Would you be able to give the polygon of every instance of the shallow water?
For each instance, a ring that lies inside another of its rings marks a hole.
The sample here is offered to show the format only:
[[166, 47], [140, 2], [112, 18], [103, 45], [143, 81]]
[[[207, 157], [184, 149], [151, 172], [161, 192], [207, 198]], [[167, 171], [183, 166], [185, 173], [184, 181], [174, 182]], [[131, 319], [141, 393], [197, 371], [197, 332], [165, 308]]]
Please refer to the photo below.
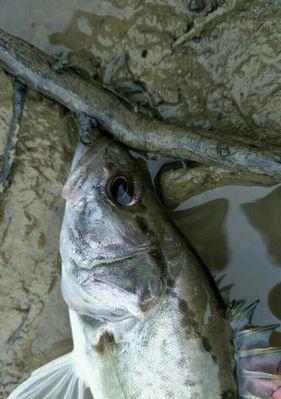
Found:
[[[167, 119], [174, 119], [201, 126], [213, 125], [219, 128], [250, 128], [254, 126], [258, 131], [265, 127], [278, 135], [280, 131], [280, 95], [278, 87], [279, 65], [275, 58], [277, 33], [266, 43], [267, 32], [276, 29], [276, 19], [269, 21], [265, 18], [270, 10], [259, 9], [261, 2], [256, 0], [257, 8], [253, 39], [249, 44], [249, 61], [244, 59], [236, 35], [235, 24], [227, 30], [219, 27], [211, 32], [210, 38], [194, 41], [181, 52], [176, 52], [174, 58], [160, 61], [170, 54], [171, 37], [181, 35], [192, 18], [186, 7], [186, 1], [167, 1], [147, 2], [147, 10], [144, 14], [142, 1], [48, 0], [0, 0], [0, 27], [25, 39], [49, 53], [69, 53], [79, 60], [87, 72], [117, 86], [134, 101], [152, 105], [158, 114]], [[221, 286], [231, 285], [230, 298], [244, 298], [249, 302], [261, 299], [253, 320], [258, 324], [271, 323], [281, 320], [281, 272], [280, 224], [281, 186], [268, 189], [257, 187], [227, 187], [215, 190], [190, 199], [173, 213], [174, 218], [217, 278], [225, 274]], [[71, 348], [70, 332], [66, 311], [59, 289], [59, 280], [43, 298], [44, 310], [34, 318], [36, 336], [27, 332], [23, 344], [18, 370], [29, 371]], [[41, 101], [31, 123], [41, 131], [48, 128], [47, 115], [40, 119], [40, 114], [45, 106]], [[264, 54], [268, 57], [268, 63], [259, 65], [254, 53], [262, 48], [255, 41], [260, 40]], [[50, 210], [50, 220], [56, 219], [56, 227], [61, 222], [62, 211], [57, 215], [54, 210]], [[272, 343], [281, 345], [281, 332], [273, 334]], [[8, 369], [13, 358], [6, 356], [0, 365]], [[46, 241], [53, 240], [52, 227], [46, 226]], [[252, 27], [252, 21], [247, 22], [247, 15], [243, 15], [243, 30]], [[231, 49], [227, 46], [222, 50], [219, 43], [236, 42], [236, 47]], [[154, 176], [160, 164], [151, 161], [150, 165]], [[12, 314], [8, 324], [16, 330], [17, 323]], [[4, 280], [10, 290], [14, 289], [15, 280]], [[29, 250], [29, 240], [24, 243], [24, 251]], [[13, 381], [12, 375], [9, 380], [4, 380], [7, 385]], [[16, 381], [20, 378], [13, 369]], [[59, 195], [60, 186], [54, 195]], [[24, 160], [23, 153], [17, 155]], [[47, 278], [42, 271], [42, 279]], [[5, 106], [0, 103], [0, 110]], [[66, 117], [61, 113], [61, 120]]]
[[[281, 236], [280, 227], [281, 217], [280, 212], [281, 186], [271, 189], [256, 187], [247, 188], [243, 187], [227, 187], [214, 190], [191, 199], [180, 205], [174, 213], [175, 219], [198, 252], [217, 278], [224, 276], [220, 287], [231, 285], [230, 294], [230, 299], [246, 299], [249, 304], [259, 299], [260, 303], [255, 312], [253, 322], [259, 325], [280, 322], [281, 318], [280, 306], [281, 302], [280, 268], [281, 264], [280, 260], [281, 252], [280, 242]], [[272, 338], [272, 343], [281, 345], [281, 332], [275, 332]]]
[[[281, 317], [281, 231], [280, 227], [281, 223], [281, 186], [277, 185], [271, 188], [257, 187], [222, 187], [196, 196], [187, 200], [170, 213], [174, 219], [213, 274], [223, 292], [227, 294], [228, 301], [243, 299], [249, 304], [255, 301], [261, 300], [254, 314], [253, 323], [257, 325], [280, 323]], [[159, 161], [148, 161], [148, 166], [153, 180], [162, 164], [169, 161], [164, 159]], [[281, 329], [279, 328], [272, 336], [271, 345], [281, 345]]]

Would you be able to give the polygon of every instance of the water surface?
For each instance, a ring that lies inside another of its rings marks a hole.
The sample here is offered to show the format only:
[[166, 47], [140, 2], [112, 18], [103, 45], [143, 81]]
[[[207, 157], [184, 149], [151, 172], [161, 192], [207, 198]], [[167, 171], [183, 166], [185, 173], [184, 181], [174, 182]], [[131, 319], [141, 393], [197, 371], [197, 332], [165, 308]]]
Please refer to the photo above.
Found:
[[[231, 286], [230, 293], [230, 299], [246, 299], [248, 303], [260, 300], [254, 316], [254, 323], [263, 324], [278, 323], [281, 319], [281, 286], [280, 282], [281, 270], [281, 232], [280, 228], [281, 218], [280, 210], [281, 194], [281, 187], [277, 186], [273, 188], [251, 187], [225, 187], [208, 192], [193, 198], [180, 205], [173, 214], [177, 223], [192, 243], [205, 262], [217, 278], [224, 276], [220, 286]], [[281, 334], [276, 332], [273, 337], [273, 343], [281, 345]]]

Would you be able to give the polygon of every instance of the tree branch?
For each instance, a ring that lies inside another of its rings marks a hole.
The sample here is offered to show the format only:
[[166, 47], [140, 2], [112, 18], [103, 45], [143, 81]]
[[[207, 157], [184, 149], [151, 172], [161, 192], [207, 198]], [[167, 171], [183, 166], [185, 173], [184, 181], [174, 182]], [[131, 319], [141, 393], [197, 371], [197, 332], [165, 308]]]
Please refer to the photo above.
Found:
[[84, 79], [73, 71], [67, 69], [62, 73], [57, 73], [52, 66], [55, 60], [27, 43], [0, 30], [0, 66], [30, 88], [37, 91], [46, 97], [60, 103], [76, 114], [82, 113], [98, 122], [101, 127], [109, 132], [120, 141], [133, 148], [139, 150], [158, 153], [165, 156], [192, 160], [206, 164], [229, 168], [242, 173], [266, 175], [280, 181], [281, 171], [281, 161], [280, 150], [272, 151], [259, 147], [254, 144], [249, 145], [241, 143], [235, 136], [230, 138], [215, 136], [213, 132], [206, 131], [194, 132], [190, 129], [165, 123], [157, 120], [153, 120], [141, 114], [133, 111], [123, 104], [117, 96], [103, 88], [96, 82], [90, 82]]
[[194, 196], [210, 190], [224, 186], [232, 185], [249, 186], [253, 185], [270, 186], [277, 184], [277, 181], [268, 176], [257, 175], [253, 174], [242, 174], [237, 171], [222, 168], [214, 166], [207, 166], [195, 163], [189, 163], [186, 167], [180, 166], [177, 163], [164, 165], [160, 170], [157, 177], [157, 189], [162, 200], [168, 207], [173, 208], [177, 207], [179, 204]]

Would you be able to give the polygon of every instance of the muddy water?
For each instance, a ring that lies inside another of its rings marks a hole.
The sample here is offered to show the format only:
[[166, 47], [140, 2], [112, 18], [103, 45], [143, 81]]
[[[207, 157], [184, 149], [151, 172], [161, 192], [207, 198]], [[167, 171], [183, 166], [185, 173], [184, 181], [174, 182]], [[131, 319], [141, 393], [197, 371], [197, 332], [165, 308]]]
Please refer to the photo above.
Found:
[[[278, 141], [280, 136], [280, 56], [281, 12], [279, 0], [223, 1], [224, 11], [219, 14], [216, 1], [208, 0], [202, 10], [189, 10], [187, 0], [159, 0], [155, 1], [129, 0], [48, 0], [0, 0], [0, 27], [27, 40], [47, 52], [59, 55], [88, 75], [116, 87], [143, 111], [168, 120], [175, 120], [186, 125], [212, 127], [225, 134], [234, 130], [239, 134], [246, 131], [248, 136], [260, 141], [270, 137]], [[0, 395], [1, 399], [34, 368], [70, 349], [71, 343], [67, 311], [59, 292], [59, 278], [58, 237], [63, 209], [60, 193], [74, 145], [73, 138], [75, 133], [71, 118], [55, 106], [31, 94], [28, 99], [18, 141], [17, 154], [11, 185], [2, 203], [0, 217], [1, 261], [0, 265], [1, 285]], [[173, 216], [216, 276], [226, 275], [221, 286], [233, 285], [229, 294], [231, 298], [246, 298], [249, 302], [260, 298], [261, 302], [255, 316], [255, 323], [270, 323], [280, 319], [281, 287], [280, 212], [281, 190], [278, 186], [272, 189], [228, 187], [213, 191], [192, 199], [177, 209]], [[1, 149], [11, 114], [10, 91], [9, 84], [1, 73], [0, 108]], [[173, 51], [170, 44], [189, 29], [191, 33], [189, 40]], [[272, 340], [281, 344], [280, 334], [276, 333]], [[202, 24], [203, 15], [208, 15], [208, 23]]]

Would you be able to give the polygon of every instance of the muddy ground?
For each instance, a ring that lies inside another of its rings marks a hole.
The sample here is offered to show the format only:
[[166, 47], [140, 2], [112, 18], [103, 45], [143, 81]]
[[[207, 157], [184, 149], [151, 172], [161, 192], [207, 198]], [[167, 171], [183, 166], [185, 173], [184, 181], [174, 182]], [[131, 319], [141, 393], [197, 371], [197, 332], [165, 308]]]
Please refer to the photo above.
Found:
[[[187, 126], [214, 128], [222, 134], [234, 134], [261, 141], [266, 145], [280, 143], [281, 107], [280, 64], [281, 12], [279, 0], [231, 0], [225, 1], [205, 0], [159, 0], [155, 1], [131, 0], [112, 1], [36, 0], [0, 0], [0, 27], [27, 40], [47, 52], [56, 54], [65, 65], [71, 65], [90, 78], [97, 79], [116, 90], [141, 111], [162, 119], [172, 120]], [[71, 116], [58, 106], [30, 93], [27, 98], [19, 131], [14, 164], [10, 184], [1, 200], [0, 211], [0, 304], [1, 318], [0, 341], [0, 398], [3, 398], [36, 367], [68, 350], [71, 346], [67, 312], [59, 293], [59, 278], [60, 264], [58, 240], [64, 204], [59, 193], [67, 175], [77, 133]], [[11, 118], [11, 84], [2, 72], [0, 78], [0, 149], [4, 146], [6, 134]], [[174, 44], [188, 32], [187, 40], [174, 49]]]

